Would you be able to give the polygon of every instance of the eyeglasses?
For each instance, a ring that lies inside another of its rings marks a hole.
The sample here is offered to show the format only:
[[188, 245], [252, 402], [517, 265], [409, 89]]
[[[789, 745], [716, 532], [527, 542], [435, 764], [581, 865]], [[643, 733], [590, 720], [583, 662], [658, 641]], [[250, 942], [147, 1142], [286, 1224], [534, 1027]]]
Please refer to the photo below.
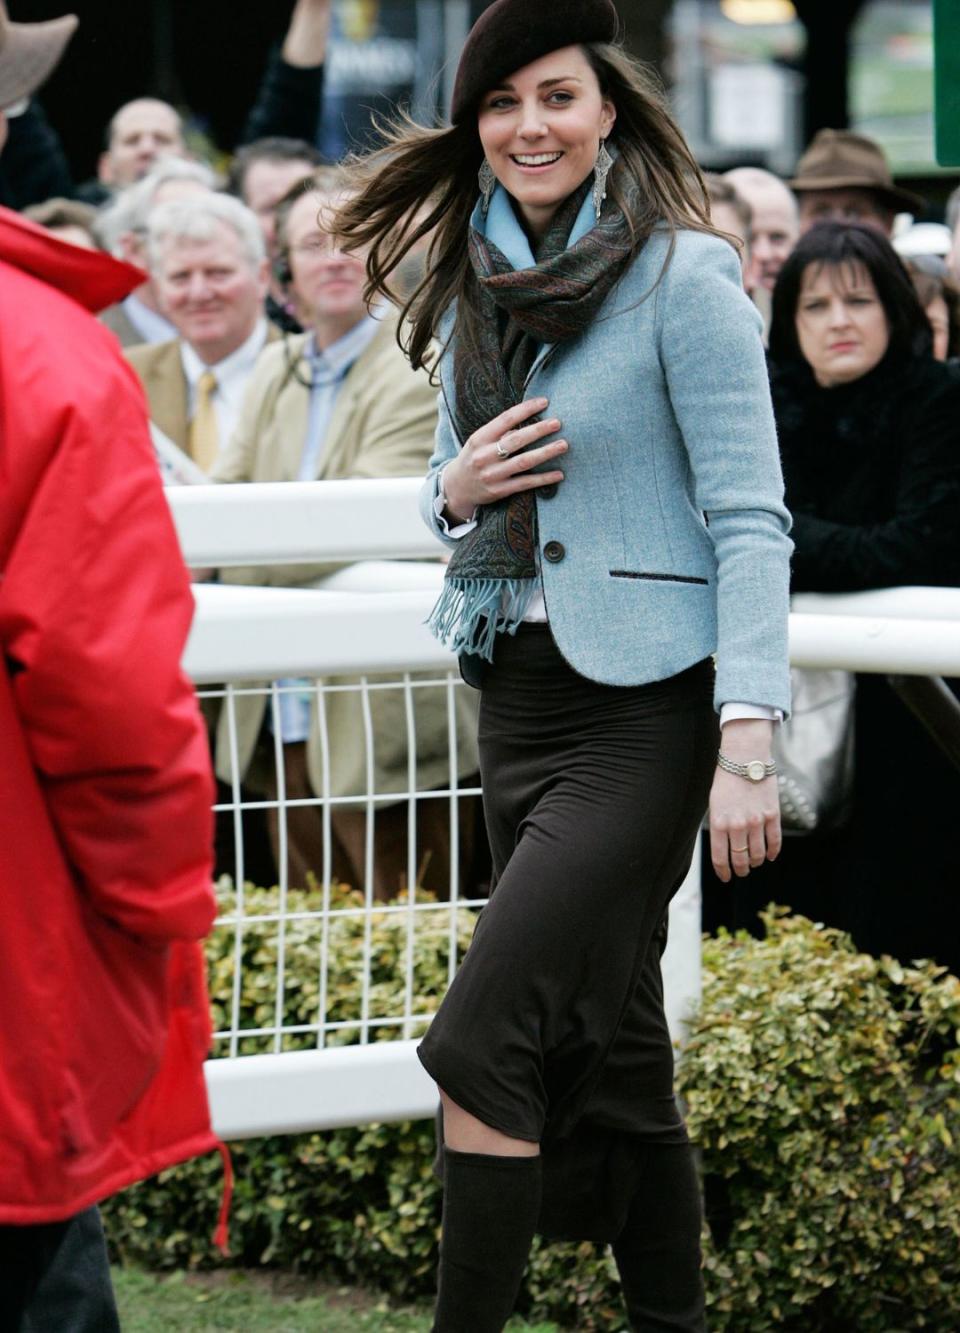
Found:
[[334, 239], [327, 235], [315, 235], [291, 247], [292, 252], [305, 255], [332, 254], [336, 252], [338, 247]]
[[5, 107], [0, 108], [0, 112], [8, 119], [13, 119], [23, 115], [28, 110], [30, 97], [25, 97]]

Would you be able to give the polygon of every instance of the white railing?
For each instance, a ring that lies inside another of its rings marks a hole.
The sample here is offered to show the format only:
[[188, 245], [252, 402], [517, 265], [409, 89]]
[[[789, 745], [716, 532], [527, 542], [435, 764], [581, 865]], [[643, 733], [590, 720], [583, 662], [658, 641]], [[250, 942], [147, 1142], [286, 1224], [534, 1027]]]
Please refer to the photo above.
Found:
[[790, 652], [793, 665], [813, 668], [840, 667], [857, 672], [917, 675], [960, 675], [960, 589], [948, 588], [906, 587], [847, 594], [800, 594], [793, 598], [790, 626]]
[[275, 565], [341, 559], [350, 561], [436, 557], [437, 544], [418, 517], [417, 502], [420, 480], [413, 478], [384, 480], [180, 487], [168, 491], [186, 562], [197, 568], [245, 565]]
[[[280, 678], [361, 675], [354, 686], [316, 686], [318, 701], [332, 691], [354, 688], [369, 699], [370, 675], [389, 673], [374, 685], [409, 696], [423, 685], [409, 674], [429, 671], [451, 691], [463, 690], [451, 659], [424, 627], [443, 573], [440, 565], [416, 560], [437, 550], [416, 514], [417, 480], [185, 488], [169, 492], [185, 556], [192, 567], [364, 560], [329, 577], [322, 590], [197, 585], [197, 613], [184, 664], [199, 686], [227, 682], [228, 704], [262, 681], [275, 710]], [[229, 1055], [209, 1061], [207, 1073], [216, 1127], [227, 1138], [430, 1116], [437, 1093], [415, 1059], [415, 1040], [403, 1035], [429, 1016], [411, 1007], [413, 951], [419, 933], [443, 920], [451, 942], [449, 968], [455, 967], [458, 914], [479, 904], [462, 895], [454, 872], [449, 903], [410, 903], [387, 909], [402, 918], [406, 935], [406, 1003], [400, 1015], [377, 1014], [371, 1006], [372, 923], [385, 917], [366, 883], [363, 902], [351, 912], [363, 926], [362, 975], [356, 1015], [338, 1024], [319, 1011], [316, 1023], [284, 1025], [284, 947], [291, 922], [309, 920], [317, 925], [318, 968], [325, 970], [331, 927], [345, 916], [326, 899], [311, 911], [291, 911], [285, 872], [280, 870], [279, 910], [265, 920], [276, 927], [273, 986], [275, 1018], [269, 1025], [243, 1029], [235, 1002], [230, 1023], [218, 1033]], [[796, 597], [790, 624], [791, 657], [795, 664], [881, 672], [960, 675], [960, 589], [909, 588], [849, 595]], [[671, 1030], [679, 1036], [687, 1007], [699, 994], [699, 885], [696, 865], [673, 905], [664, 976]], [[239, 993], [243, 932], [263, 928], [264, 919], [245, 915], [241, 900], [217, 925], [235, 934], [234, 1000]], [[418, 793], [414, 776], [393, 799], [408, 802], [411, 831], [416, 803], [428, 798], [449, 801], [452, 828], [460, 796], [455, 773], [448, 788]], [[270, 801], [242, 799], [237, 781], [228, 808], [240, 832], [244, 811], [271, 807]], [[333, 797], [286, 803], [281, 791], [272, 806], [283, 818], [287, 805], [316, 804], [328, 835]], [[338, 1027], [356, 1028], [360, 1045], [329, 1045]], [[386, 801], [369, 780], [361, 798], [369, 813]], [[367, 710], [364, 740], [370, 776], [374, 740]], [[391, 1024], [400, 1041], [369, 1040], [370, 1033]], [[244, 1055], [251, 1039], [270, 1042], [272, 1053]]]

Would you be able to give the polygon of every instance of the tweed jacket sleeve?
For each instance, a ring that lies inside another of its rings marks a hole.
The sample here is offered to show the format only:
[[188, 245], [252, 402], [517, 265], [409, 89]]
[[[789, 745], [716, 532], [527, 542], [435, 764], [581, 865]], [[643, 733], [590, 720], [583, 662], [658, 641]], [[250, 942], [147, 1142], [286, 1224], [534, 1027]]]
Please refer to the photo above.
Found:
[[[717, 705], [744, 699], [780, 707], [789, 699], [787, 636], [789, 600], [790, 517], [783, 501], [783, 483], [758, 314], [743, 290], [739, 263], [731, 246], [719, 238], [684, 232], [658, 292], [659, 346], [671, 403], [690, 460], [696, 504], [706, 516], [717, 559]], [[774, 697], [760, 697], [757, 692], [760, 679], [781, 681]]]
[[437, 421], [433, 453], [430, 460], [428, 473], [420, 492], [420, 510], [422, 518], [431, 531], [444, 545], [454, 549], [458, 541], [449, 535], [438, 521], [435, 509], [440, 477], [443, 469], [459, 452], [459, 447], [452, 425], [445, 395], [442, 391], [438, 396], [437, 409]]

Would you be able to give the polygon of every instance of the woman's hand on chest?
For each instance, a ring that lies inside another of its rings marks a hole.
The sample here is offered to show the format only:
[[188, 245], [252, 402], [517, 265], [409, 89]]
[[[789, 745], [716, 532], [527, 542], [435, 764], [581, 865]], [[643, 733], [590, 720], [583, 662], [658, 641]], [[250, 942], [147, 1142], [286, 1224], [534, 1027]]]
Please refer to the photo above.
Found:
[[560, 439], [541, 445], [537, 443], [560, 430], [561, 422], [554, 418], [533, 421], [529, 420], [546, 410], [549, 400], [540, 398], [528, 400], [502, 413], [470, 436], [459, 455], [443, 469], [443, 487], [446, 500], [445, 517], [461, 522], [468, 521], [479, 506], [494, 503], [517, 493], [563, 482], [564, 474], [561, 470], [533, 471], [538, 467], [561, 457], [568, 449], [567, 441]]

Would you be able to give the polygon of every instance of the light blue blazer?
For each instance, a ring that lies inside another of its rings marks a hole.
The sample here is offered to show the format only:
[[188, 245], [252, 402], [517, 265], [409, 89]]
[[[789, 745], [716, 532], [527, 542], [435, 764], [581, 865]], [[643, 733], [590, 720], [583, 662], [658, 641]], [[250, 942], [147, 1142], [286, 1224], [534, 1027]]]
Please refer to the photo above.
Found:
[[[599, 682], [624, 686], [664, 679], [715, 653], [717, 661], [716, 703], [747, 701], [790, 711], [787, 639], [789, 560], [792, 549], [758, 313], [743, 291], [739, 261], [728, 242], [686, 229], [679, 233], [663, 280], [655, 286], [668, 253], [669, 236], [654, 234], [584, 335], [542, 350], [528, 382], [526, 397], [548, 397], [548, 414], [559, 418], [570, 450], [559, 462], [566, 479], [555, 488], [537, 491], [540, 566], [548, 617], [556, 645], [577, 673]], [[448, 336], [440, 367], [441, 387], [436, 445], [421, 496], [422, 517], [442, 542], [457, 544], [445, 535], [434, 511], [440, 473], [461, 447], [454, 423], [453, 355]], [[486, 231], [518, 268], [533, 265], [529, 244], [503, 192], [496, 191]], [[570, 241], [590, 224], [589, 195]]]

